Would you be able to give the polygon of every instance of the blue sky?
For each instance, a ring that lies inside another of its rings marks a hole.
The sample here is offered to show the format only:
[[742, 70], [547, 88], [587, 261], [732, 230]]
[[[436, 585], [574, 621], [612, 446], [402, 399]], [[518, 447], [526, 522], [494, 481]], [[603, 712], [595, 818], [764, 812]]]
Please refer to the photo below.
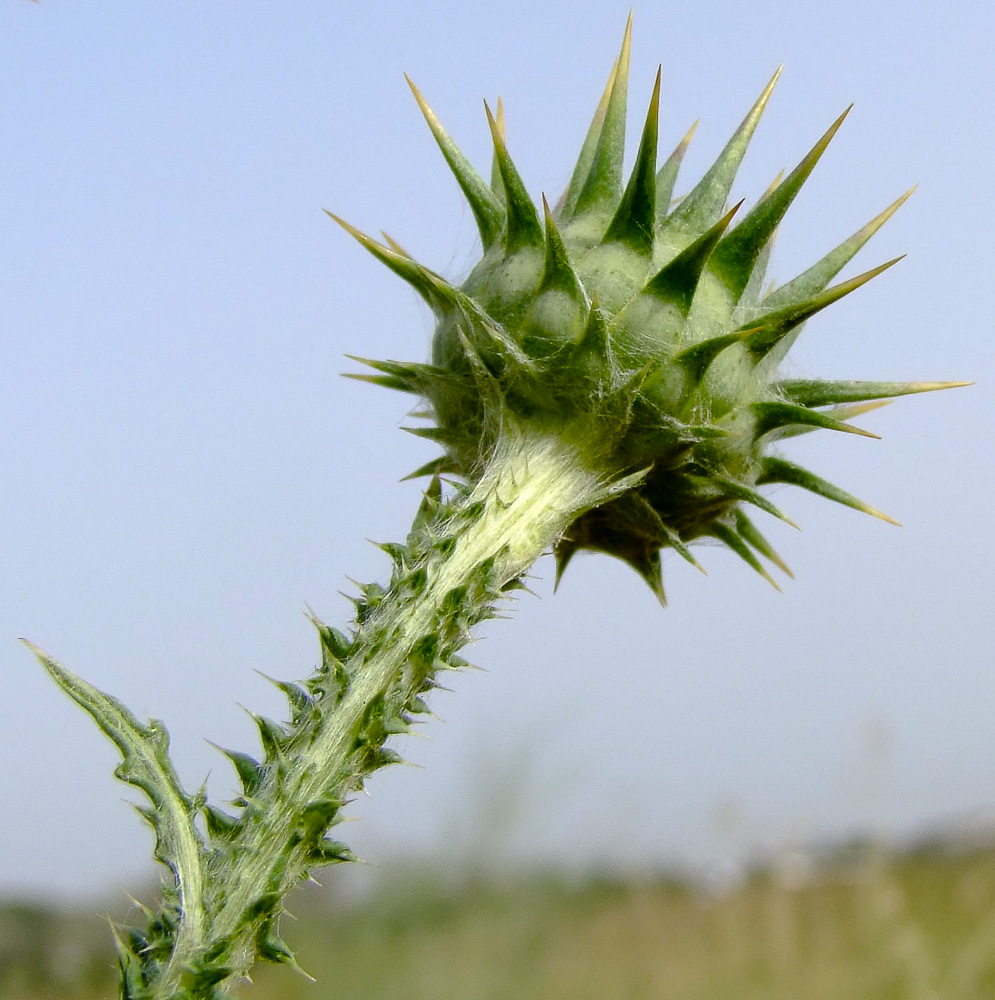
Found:
[[[428, 265], [457, 278], [474, 263], [475, 227], [402, 79], [407, 70], [472, 160], [485, 169], [491, 160], [481, 98], [505, 98], [510, 149], [534, 195], [563, 187], [622, 35], [628, 3], [398, 4], [124, 2], [3, 0], [0, 10], [0, 218], [5, 260], [0, 279], [0, 803], [0, 892], [91, 893], [137, 887], [150, 870], [148, 837], [112, 779], [113, 749], [41, 673], [16, 638], [24, 635], [141, 713], [166, 719], [184, 779], [226, 796], [233, 778], [207, 742], [250, 748], [253, 727], [238, 705], [278, 714], [280, 701], [257, 673], [300, 678], [317, 658], [304, 606], [341, 625], [349, 609], [338, 590], [385, 573], [384, 557], [365, 540], [402, 538], [418, 500], [418, 484], [397, 481], [434, 454], [429, 444], [399, 432], [410, 401], [342, 378], [347, 354], [423, 359], [432, 329], [426, 308], [323, 215], [327, 207], [372, 233], [383, 227]], [[704, 2], [636, 7], [630, 111], [641, 120], [658, 62], [663, 64], [662, 145], [669, 148], [700, 117], [679, 192], [700, 174], [779, 63], [786, 67], [733, 194], [753, 198], [853, 100], [857, 106], [781, 228], [771, 270], [787, 280], [917, 182], [918, 192], [854, 263], [851, 274], [905, 252], [902, 264], [811, 322], [789, 360], [792, 373], [845, 378], [975, 379], [974, 388], [900, 401], [863, 421], [883, 442], [812, 434], [789, 452], [904, 522], [901, 530], [786, 489], [777, 500], [805, 531], [769, 530], [797, 577], [778, 594], [720, 550], [703, 551], [707, 579], [672, 560], [665, 567], [671, 606], [662, 612], [631, 571], [603, 557], [578, 558], [554, 599], [546, 561], [512, 622], [490, 622], [471, 657], [487, 670], [455, 678], [425, 735], [402, 749], [424, 769], [396, 768], [373, 781], [347, 833], [362, 855], [383, 865], [406, 851], [531, 857], [565, 862], [722, 864], [741, 851], [872, 828], [895, 835], [995, 811], [995, 629], [991, 516], [993, 195], [995, 14], [989, 4], [834, 3]]]

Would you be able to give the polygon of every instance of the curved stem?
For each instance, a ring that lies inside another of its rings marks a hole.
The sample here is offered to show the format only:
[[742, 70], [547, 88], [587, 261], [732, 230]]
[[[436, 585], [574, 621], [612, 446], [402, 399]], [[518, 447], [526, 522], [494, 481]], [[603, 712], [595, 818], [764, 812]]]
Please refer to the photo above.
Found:
[[[259, 900], [268, 895], [284, 896], [306, 872], [307, 862], [295, 831], [305, 810], [318, 801], [343, 801], [358, 782], [354, 757], [358, 736], [373, 706], [400, 684], [418, 645], [447, 625], [447, 618], [466, 598], [466, 591], [486, 566], [490, 584], [476, 599], [478, 607], [463, 611], [473, 623], [500, 595], [500, 588], [521, 575], [557, 539], [576, 516], [616, 492], [605, 471], [592, 468], [583, 450], [562, 436], [505, 429], [479, 482], [465, 498], [456, 502], [436, 530], [452, 543], [432, 549], [408, 575], [423, 572], [424, 586], [415, 597], [397, 582], [356, 634], [361, 641], [351, 651], [345, 667], [352, 679], [345, 694], [324, 713], [305, 750], [287, 761], [278, 804], [261, 795], [254, 819], [237, 845], [238, 866], [227, 871], [228, 884], [206, 934], [198, 943], [181, 934], [188, 948], [173, 953], [169, 968], [179, 970], [203, 956], [223, 950], [232, 977], [244, 975], [255, 958]], [[417, 690], [405, 690], [401, 699], [407, 703]], [[463, 629], [461, 642], [469, 638], [468, 629]]]

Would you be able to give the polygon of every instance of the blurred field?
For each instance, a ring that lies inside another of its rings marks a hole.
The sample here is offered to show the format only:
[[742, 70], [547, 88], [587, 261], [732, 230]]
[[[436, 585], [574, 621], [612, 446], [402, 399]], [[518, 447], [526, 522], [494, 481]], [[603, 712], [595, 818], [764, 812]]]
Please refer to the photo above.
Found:
[[[659, 878], [630, 881], [591, 877], [580, 881], [537, 872], [518, 881], [470, 880], [444, 890], [427, 870], [359, 903], [331, 905], [330, 897], [316, 892], [295, 897], [296, 921], [285, 921], [284, 932], [317, 985], [286, 969], [266, 967], [237, 995], [244, 1000], [615, 1000], [751, 1000], [980, 1000], [995, 997], [995, 848], [952, 851], [936, 845], [891, 855], [867, 846], [839, 852], [820, 863], [792, 854], [721, 893], [709, 893], [685, 881]], [[93, 1000], [115, 996], [106, 925], [96, 915], [60, 914], [37, 908], [0, 906], [0, 996], [5, 1000]]]

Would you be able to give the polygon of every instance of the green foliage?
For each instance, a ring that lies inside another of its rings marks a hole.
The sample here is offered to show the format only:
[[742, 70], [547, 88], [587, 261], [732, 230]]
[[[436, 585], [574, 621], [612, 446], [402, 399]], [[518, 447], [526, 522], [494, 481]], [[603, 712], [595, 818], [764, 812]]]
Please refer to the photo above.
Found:
[[[36, 650], [45, 669], [122, 751], [118, 777], [141, 790], [149, 802], [139, 810], [156, 833], [155, 855], [168, 869], [160, 907], [145, 911], [146, 926], [116, 928], [123, 997], [129, 1000], [208, 1000], [225, 994], [258, 960], [298, 967], [278, 928], [286, 894], [317, 867], [351, 859], [347, 846], [329, 835], [350, 795], [378, 769], [401, 760], [391, 741], [415, 725], [440, 674], [465, 665], [457, 653], [543, 550], [555, 549], [559, 574], [581, 548], [605, 552], [631, 563], [663, 601], [660, 551], [669, 548], [694, 563], [691, 542], [717, 538], [773, 583], [759, 556], [787, 569], [742, 508], [744, 504], [788, 520], [756, 487], [789, 482], [869, 513], [878, 513], [838, 488], [770, 452], [773, 440], [820, 428], [871, 436], [847, 422], [872, 400], [956, 384], [780, 381], [776, 365], [806, 319], [884, 270], [890, 263], [832, 287], [828, 283], [897, 207], [897, 203], [799, 277], [764, 297], [765, 270], [772, 234], [843, 120], [838, 119], [782, 183], [772, 187], [736, 225], [724, 202], [774, 83], [770, 82], [714, 165], [673, 212], [668, 202], [686, 142], [657, 170], [658, 75], [631, 176], [622, 186], [630, 36], [629, 28], [569, 186], [556, 208], [533, 202], [507, 150], [501, 119], [486, 111], [495, 149], [491, 183], [479, 177], [415, 90], [424, 115], [478, 222], [484, 255], [460, 288], [413, 260], [397, 243], [379, 243], [342, 223], [368, 250], [416, 289], [438, 315], [430, 365], [371, 360], [368, 381], [426, 398], [435, 424], [413, 432], [438, 442], [445, 453], [420, 471], [434, 475], [406, 541], [381, 545], [393, 565], [388, 583], [360, 585], [352, 627], [346, 634], [317, 621], [321, 664], [304, 682], [274, 681], [289, 701], [286, 723], [255, 715], [262, 753], [226, 750], [242, 789], [227, 809], [183, 789], [169, 759], [167, 730], [156, 720], [143, 725], [125, 707]], [[444, 493], [440, 474], [458, 477]]]
[[486, 478], [473, 489], [458, 487], [445, 496], [438, 478], [429, 485], [405, 543], [381, 545], [393, 564], [389, 583], [359, 586], [352, 629], [346, 634], [315, 619], [321, 654], [319, 666], [305, 682], [274, 681], [287, 698], [289, 719], [282, 723], [254, 715], [262, 753], [224, 750], [240, 782], [240, 794], [224, 809], [184, 790], [169, 760], [167, 731], [157, 720], [142, 725], [119, 701], [97, 690], [35, 648], [36, 655], [54, 680], [91, 716], [122, 752], [118, 777], [141, 790], [150, 803], [139, 810], [156, 832], [156, 856], [168, 869], [158, 910], [144, 909], [145, 927], [115, 927], [123, 996], [129, 1000], [208, 1000], [223, 995], [258, 960], [298, 968], [292, 951], [280, 937], [279, 925], [285, 894], [319, 867], [353, 859], [347, 845], [329, 835], [348, 799], [376, 770], [402, 760], [388, 741], [409, 731], [428, 710], [425, 699], [443, 672], [467, 665], [458, 655], [473, 631], [518, 584], [518, 577], [578, 512], [611, 496], [628, 483], [607, 484], [580, 463], [574, 449], [560, 441], [511, 437]]
[[[961, 384], [780, 381], [776, 366], [809, 318], [895, 264], [894, 260], [833, 286], [829, 283], [908, 196], [903, 197], [797, 278], [773, 290], [766, 289], [766, 267], [775, 230], [847, 115], [841, 115], [786, 177], [771, 187], [735, 226], [725, 200], [778, 76], [773, 77], [711, 168], [674, 210], [669, 199], [689, 135], [659, 171], [657, 165], [658, 73], [631, 175], [622, 187], [630, 28], [564, 196], [552, 210], [543, 197], [541, 213], [531, 199], [510, 157], [500, 125], [487, 110], [496, 166], [490, 186], [475, 172], [412, 83], [419, 105], [480, 226], [484, 255], [459, 288], [416, 262], [393, 242], [381, 244], [343, 222], [346, 229], [425, 298], [437, 315], [431, 365], [372, 361], [378, 375], [358, 377], [429, 399], [436, 425], [416, 432], [441, 443], [446, 453], [425, 470], [453, 472], [473, 481], [484, 467], [507, 416], [572, 435], [594, 464], [623, 473], [644, 472], [633, 491], [580, 516], [555, 544], [559, 573], [582, 548], [605, 552], [632, 564], [663, 601], [660, 550], [672, 549], [693, 560], [687, 546], [700, 538], [718, 538], [773, 583], [754, 551], [781, 569], [785, 564], [752, 524], [743, 535], [743, 503], [780, 515], [755, 489], [769, 479], [772, 446], [778, 439], [821, 428], [871, 436], [846, 421], [861, 411], [833, 407]], [[879, 512], [809, 472], [789, 481], [870, 514]]]
[[[461, 586], [445, 593], [427, 630], [407, 642], [411, 649], [396, 676], [382, 678], [357, 700], [350, 697], [377, 651], [397, 642], [398, 620], [377, 614], [386, 595], [409, 605], [425, 591], [428, 565], [450, 546], [459, 516], [443, 501], [437, 480], [428, 491], [407, 544], [384, 546], [394, 564], [390, 587], [365, 586], [356, 599], [356, 625], [350, 636], [315, 620], [321, 647], [321, 666], [304, 684], [277, 682], [289, 702], [290, 720], [284, 725], [256, 715], [262, 753], [259, 758], [226, 749], [242, 788], [230, 812], [206, 803], [202, 793], [185, 793], [168, 758], [168, 735], [158, 720], [142, 726], [121, 703], [78, 678], [37, 649], [36, 654], [57, 683], [92, 716], [123, 754], [116, 776], [142, 790], [151, 805], [139, 810], [156, 832], [156, 857], [170, 868], [159, 912], [148, 911], [146, 928], [120, 928], [117, 933], [124, 997], [214, 997], [217, 983], [244, 969], [246, 950], [265, 961], [294, 965], [292, 953], [277, 935], [283, 895], [313, 868], [351, 859], [347, 846], [325, 835], [338, 818], [344, 798], [376, 770], [401, 758], [384, 744], [389, 737], [408, 730], [440, 671], [461, 665], [455, 653], [501, 593], [490, 561], [474, 566]], [[204, 814], [206, 837], [197, 829], [197, 814]]]

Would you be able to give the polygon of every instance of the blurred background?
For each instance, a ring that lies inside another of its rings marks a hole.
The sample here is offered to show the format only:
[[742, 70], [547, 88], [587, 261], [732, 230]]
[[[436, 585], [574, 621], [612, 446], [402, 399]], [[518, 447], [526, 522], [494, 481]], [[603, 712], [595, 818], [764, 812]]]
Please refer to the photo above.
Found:
[[[434, 455], [431, 444], [400, 432], [411, 399], [339, 377], [355, 355], [424, 360], [432, 328], [428, 308], [323, 215], [326, 207], [373, 234], [382, 227], [427, 265], [458, 279], [477, 256], [475, 226], [401, 76], [408, 71], [470, 159], [486, 172], [491, 156], [481, 100], [505, 99], [510, 150], [535, 197], [563, 189], [622, 37], [629, 2], [356, 4], [4, 0], [0, 6], [0, 221], [5, 249], [0, 283], [0, 899], [110, 910], [154, 882], [149, 837], [113, 778], [114, 750], [43, 674], [16, 638], [25, 636], [141, 714], [165, 719], [183, 780], [231, 796], [231, 769], [205, 741], [249, 749], [256, 737], [241, 704], [277, 716], [284, 706], [260, 675], [304, 677], [319, 655], [305, 607], [335, 625], [348, 620], [347, 582], [385, 576], [386, 558], [366, 541], [403, 538], [421, 487], [399, 479]], [[630, 570], [604, 557], [577, 558], [554, 599], [547, 559], [509, 622], [489, 622], [469, 656], [477, 665], [432, 702], [440, 718], [398, 747], [413, 764], [376, 776], [343, 835], [369, 865], [326, 879], [343, 896], [416, 870], [520, 876], [529, 870], [629, 884], [675, 871], [714, 891], [739, 891], [757, 863], [837, 844], [983, 843], [995, 825], [993, 555], [992, 273], [995, 12], [989, 3], [701, 2], [636, 6], [629, 112], [641, 124], [657, 64], [663, 62], [661, 149], [666, 152], [700, 119], [677, 189], [682, 194], [705, 169], [779, 63], [786, 68], [732, 194], [754, 200], [782, 168], [791, 168], [844, 106], [857, 105], [780, 229], [771, 274], [787, 281], [916, 183], [919, 190], [849, 268], [848, 276], [905, 252], [901, 265], [810, 322], [789, 360], [793, 375], [880, 379], [975, 379], [973, 388], [903, 400], [862, 420], [883, 442], [814, 434], [790, 443], [788, 454], [902, 521], [901, 530], [786, 488], [777, 501], [805, 530], [764, 525], [797, 577], [778, 594], [728, 553], [702, 550], [707, 578], [669, 559], [665, 612]]]

